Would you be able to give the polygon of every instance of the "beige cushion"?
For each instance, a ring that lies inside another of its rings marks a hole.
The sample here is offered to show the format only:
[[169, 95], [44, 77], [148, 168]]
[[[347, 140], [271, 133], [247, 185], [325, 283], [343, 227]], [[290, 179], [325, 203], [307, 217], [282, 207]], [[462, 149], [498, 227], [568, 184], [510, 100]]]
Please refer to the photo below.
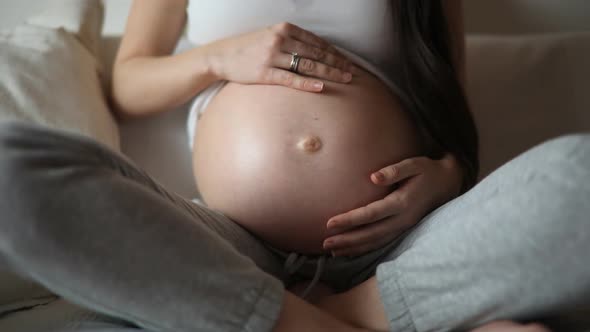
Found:
[[60, 19], [55, 11], [48, 11], [46, 16], [40, 15], [13, 29], [0, 32], [0, 120], [21, 119], [61, 129], [75, 132], [92, 137], [116, 150], [119, 150], [119, 138], [118, 127], [107, 105], [100, 76], [101, 67], [96, 55], [100, 38], [102, 15], [102, 6], [99, 0], [53, 0], [51, 5], [63, 11], [64, 15], [61, 19], [71, 31], [58, 27]]
[[485, 176], [494, 169], [525, 150], [547, 139], [567, 133], [581, 131], [590, 131], [590, 94], [587, 87], [590, 82], [590, 32], [512, 37], [469, 37], [467, 46], [468, 93], [480, 135], [481, 177]]
[[104, 6], [101, 0], [45, 0], [45, 10], [38, 14], [28, 18], [25, 22], [39, 27], [56, 29], [63, 28], [73, 36], [79, 39], [82, 44], [94, 55], [98, 55], [100, 51], [101, 35], [104, 19]]
[[[98, 52], [103, 13], [101, 2], [97, 0], [52, 0], [49, 5], [54, 8], [13, 29], [0, 31], [0, 121], [19, 119], [79, 133], [92, 137], [116, 150], [119, 150], [119, 135], [117, 125], [107, 107], [100, 77], [100, 65], [95, 56]], [[7, 304], [26, 299], [46, 296], [50, 293], [43, 288], [14, 274], [7, 263], [0, 261], [0, 309], [11, 308]]]

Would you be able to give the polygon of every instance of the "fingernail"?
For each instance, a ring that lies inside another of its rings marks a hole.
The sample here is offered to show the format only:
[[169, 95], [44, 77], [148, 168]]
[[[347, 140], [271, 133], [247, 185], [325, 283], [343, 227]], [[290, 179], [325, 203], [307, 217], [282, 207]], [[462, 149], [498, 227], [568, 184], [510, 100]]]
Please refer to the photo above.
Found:
[[343, 80], [346, 82], [348, 82], [352, 80], [352, 74], [347, 72], [348, 73], [344, 73], [343, 76]]
[[328, 247], [332, 246], [334, 243], [334, 241], [332, 240], [326, 240], [323, 244], [324, 249], [328, 249]]
[[312, 85], [314, 89], [318, 90], [322, 90], [324, 85], [324, 83], [322, 82], [314, 82], [313, 85]]
[[328, 221], [327, 226], [329, 228], [333, 227], [337, 225], [337, 221], [333, 220], [329, 220], [331, 221]]
[[383, 181], [385, 180], [385, 176], [382, 172], [378, 171], [378, 172], [373, 173], [374, 178], [379, 182]]

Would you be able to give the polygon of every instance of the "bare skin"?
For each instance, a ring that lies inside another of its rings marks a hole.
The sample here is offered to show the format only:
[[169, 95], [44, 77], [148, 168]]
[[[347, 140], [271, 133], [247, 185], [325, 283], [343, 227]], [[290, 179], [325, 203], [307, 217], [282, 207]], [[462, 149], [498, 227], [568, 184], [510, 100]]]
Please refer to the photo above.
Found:
[[319, 308], [308, 303], [287, 291], [284, 299], [281, 313], [273, 331], [282, 332], [298, 332], [303, 331], [316, 332], [329, 331], [358, 332], [371, 331], [370, 329], [354, 326], [336, 318]]
[[369, 329], [373, 331], [389, 331], [389, 324], [385, 309], [380, 299], [380, 295], [378, 291], [376, 277], [373, 277], [353, 288], [348, 291], [323, 297], [318, 300], [317, 305], [319, 307], [353, 326], [361, 326]]
[[[332, 315], [353, 326], [361, 326], [372, 331], [389, 331], [389, 327], [388, 318], [384, 307], [381, 301], [380, 294], [378, 290], [376, 277], [373, 277], [353, 288], [348, 291], [336, 294], [329, 294], [326, 290], [326, 288], [320, 289], [313, 299], [316, 305]], [[481, 326], [469, 332], [550, 332], [550, 330], [541, 324], [533, 323], [525, 325], [510, 321], [496, 321]]]

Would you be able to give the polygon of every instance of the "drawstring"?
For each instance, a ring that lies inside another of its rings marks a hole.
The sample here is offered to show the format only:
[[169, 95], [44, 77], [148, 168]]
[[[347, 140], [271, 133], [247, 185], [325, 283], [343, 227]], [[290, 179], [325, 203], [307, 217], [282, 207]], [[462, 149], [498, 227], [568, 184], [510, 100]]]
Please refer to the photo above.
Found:
[[303, 255], [300, 256], [297, 252], [293, 252], [291, 253], [290, 253], [285, 261], [284, 266], [284, 270], [290, 275], [294, 273], [307, 261], [307, 257]]
[[[285, 261], [284, 270], [290, 275], [296, 272], [308, 259], [306, 255], [300, 255], [295, 252], [290, 253]], [[311, 282], [301, 294], [301, 298], [305, 299], [314, 286], [318, 283], [320, 278], [323, 273], [325, 266], [326, 256], [322, 255], [318, 259], [314, 276]]]
[[316, 271], [313, 278], [311, 282], [301, 295], [301, 296], [304, 300], [308, 294], [311, 290], [317, 283], [319, 280], [324, 269], [325, 264], [326, 256], [322, 255], [318, 260], [317, 266], [316, 267]]

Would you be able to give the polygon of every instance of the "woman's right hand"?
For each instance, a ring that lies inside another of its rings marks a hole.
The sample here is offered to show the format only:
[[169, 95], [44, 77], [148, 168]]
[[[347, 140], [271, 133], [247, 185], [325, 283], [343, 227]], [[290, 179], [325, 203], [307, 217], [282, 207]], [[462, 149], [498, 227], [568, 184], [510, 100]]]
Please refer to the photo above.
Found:
[[[313, 92], [320, 92], [323, 88], [323, 79], [341, 83], [350, 83], [355, 68], [351, 61], [339, 52], [328, 42], [308, 31], [289, 23], [281, 23], [264, 29], [220, 40], [209, 44], [211, 69], [217, 78], [230, 81], [247, 84], [268, 84], [281, 85], [301, 90]], [[301, 57], [296, 73], [290, 71], [292, 52], [296, 52]]]

